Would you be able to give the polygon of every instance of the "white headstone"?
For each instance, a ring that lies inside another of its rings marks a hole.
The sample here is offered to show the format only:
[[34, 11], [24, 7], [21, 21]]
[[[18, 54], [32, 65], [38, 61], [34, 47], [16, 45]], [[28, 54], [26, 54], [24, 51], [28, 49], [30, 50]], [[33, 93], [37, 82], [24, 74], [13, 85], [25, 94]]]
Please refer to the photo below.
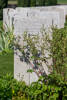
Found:
[[[42, 28], [43, 25], [46, 31], [51, 31], [51, 26], [54, 25], [52, 26], [57, 26], [59, 28], [63, 28], [64, 26], [65, 21], [65, 17], [67, 14], [67, 6], [48, 6], [46, 7], [36, 7], [26, 8], [18, 7], [15, 9], [7, 8], [3, 10], [3, 23], [5, 30], [9, 30], [8, 29], [9, 26], [10, 30], [12, 30], [12, 26], [14, 26], [14, 34], [16, 35], [20, 35], [21, 38], [21, 34], [22, 34], [26, 31], [31, 34], [35, 34], [39, 33], [41, 28]], [[14, 52], [14, 78], [18, 79], [19, 80], [24, 80], [27, 84], [31, 84], [30, 83], [38, 80], [38, 74], [37, 76], [36, 72], [28, 73], [27, 71], [28, 69], [32, 69], [32, 67], [28, 64], [24, 62], [21, 61], [19, 57], [19, 53], [18, 51], [14, 50], [15, 54]], [[47, 73], [45, 74], [49, 74], [49, 72], [47, 66], [43, 63], [45, 72]], [[20, 44], [23, 45], [23, 39], [21, 39]], [[52, 62], [51, 58], [48, 62], [52, 63]], [[48, 57], [48, 52], [47, 55]], [[16, 55], [17, 53], [18, 55]], [[51, 35], [51, 32], [50, 33]]]

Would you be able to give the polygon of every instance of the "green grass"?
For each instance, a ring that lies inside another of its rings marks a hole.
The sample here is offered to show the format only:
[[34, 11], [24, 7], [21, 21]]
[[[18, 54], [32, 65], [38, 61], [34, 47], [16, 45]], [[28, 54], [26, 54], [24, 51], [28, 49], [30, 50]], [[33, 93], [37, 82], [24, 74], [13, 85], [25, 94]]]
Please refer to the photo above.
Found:
[[[4, 54], [0, 55], [0, 76], [5, 75], [8, 73], [11, 73], [13, 76], [14, 68], [14, 56], [13, 51], [9, 51], [11, 52], [7, 54]], [[0, 21], [0, 27], [4, 26], [3, 25], [3, 21], [1, 19]]]
[[17, 0], [12, 1], [14, 0], [9, 0], [8, 3], [8, 4], [13, 5], [11, 4], [16, 4], [17, 6]]
[[[67, 4], [67, 0], [58, 0], [58, 4]], [[9, 4], [17, 4], [17, 0], [9, 0], [8, 3]]]
[[8, 73], [11, 73], [13, 76], [14, 70], [14, 56], [13, 52], [10, 53], [2, 55], [0, 55], [0, 76], [5, 75]]
[[3, 25], [3, 21], [1, 19], [0, 21], [0, 27], [4, 26]]
[[58, 0], [58, 4], [67, 4], [67, 0]]

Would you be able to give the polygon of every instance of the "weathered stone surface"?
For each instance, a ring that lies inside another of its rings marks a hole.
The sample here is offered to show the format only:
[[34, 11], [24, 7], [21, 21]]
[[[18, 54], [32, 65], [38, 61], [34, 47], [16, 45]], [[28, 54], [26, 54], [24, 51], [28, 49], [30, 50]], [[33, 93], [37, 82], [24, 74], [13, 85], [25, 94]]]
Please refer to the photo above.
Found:
[[38, 77], [36, 73], [35, 72], [29, 73], [31, 72], [26, 72], [30, 69], [32, 69], [31, 65], [26, 63], [27, 62], [22, 61], [24, 62], [21, 61], [19, 57], [16, 53], [17, 52], [19, 54], [21, 52], [17, 51], [16, 51], [14, 55], [14, 77], [15, 79], [25, 81], [27, 85], [32, 84], [30, 83], [34, 82], [38, 80]]
[[57, 6], [60, 8], [64, 10], [64, 14], [67, 15], [67, 5], [60, 5], [62, 6]]
[[64, 21], [66, 21], [67, 11], [67, 5], [63, 5], [61, 6], [57, 6], [65, 11], [64, 12], [63, 15], [64, 13]]
[[[50, 27], [51, 28], [52, 25], [57, 26], [59, 28], [63, 28], [64, 26], [64, 18], [63, 11], [62, 10], [58, 8], [58, 10], [50, 10], [53, 8], [49, 9], [47, 8], [49, 7], [40, 8], [39, 6], [37, 9], [36, 7], [36, 11], [34, 8], [27, 8], [29, 9], [25, 8], [17, 8], [15, 9], [19, 12], [14, 16], [14, 33], [16, 34], [20, 33], [21, 34], [25, 31], [27, 31], [31, 33], [35, 33], [40, 32], [40, 28], [41, 28], [43, 24], [44, 26], [47, 31]], [[24, 16], [23, 14], [24, 11]]]
[[[55, 15], [55, 17], [57, 12], [59, 17], [59, 21], [60, 25], [59, 23], [60, 27], [59, 28], [65, 27], [64, 26], [65, 20], [64, 9], [62, 9], [58, 6], [48, 6], [44, 7], [37, 7], [33, 9], [37, 9], [41, 11], [39, 12], [43, 12], [47, 11], [48, 13], [48, 10], [51, 14], [53, 11]], [[61, 7], [62, 7], [62, 6], [61, 5]], [[48, 16], [47, 15], [47, 17], [48, 17]], [[53, 17], [53, 16], [52, 15], [52, 17]], [[55, 22], [55, 19], [54, 20]], [[56, 21], [57, 21], [57, 20], [56, 19]]]
[[[25, 26], [26, 28], [27, 31], [28, 29], [27, 27], [29, 27], [31, 23], [33, 27], [35, 25], [33, 24], [34, 22], [39, 24], [39, 21], [41, 25], [42, 24], [44, 23], [45, 29], [48, 25], [50, 28], [53, 23], [54, 27], [56, 24], [58, 28], [63, 28], [64, 26], [65, 20], [66, 10], [67, 6], [51, 6], [49, 7], [37, 7], [27, 8], [17, 7], [15, 10], [13, 9], [8, 8], [3, 10], [3, 12], [4, 18], [3, 16], [4, 28], [5, 26], [7, 30], [7, 26], [11, 29], [14, 22], [14, 28], [15, 26], [14, 33], [16, 32], [16, 35], [18, 30], [19, 34], [21, 32], [22, 34], [25, 30]], [[24, 25], [23, 24], [26, 19], [26, 22], [24, 23], [28, 23], [24, 26]], [[28, 24], [29, 22], [28, 18], [29, 20], [30, 18], [30, 24]], [[33, 31], [30, 26], [29, 30], [32, 30]], [[20, 20], [21, 22], [22, 25], [20, 26]], [[42, 22], [39, 20], [43, 20], [43, 22]], [[19, 27], [22, 27], [22, 29], [20, 28]], [[35, 19], [36, 21], [37, 22], [34, 21]], [[38, 29], [37, 27], [37, 32], [38, 30]], [[36, 26], [38, 27], [38, 25]], [[17, 25], [17, 29], [16, 27]], [[23, 28], [24, 27], [24, 30]], [[35, 30], [36, 32], [36, 29]]]
[[[20, 18], [20, 21], [19, 18], [15, 18], [14, 27], [15, 30], [14, 31], [15, 34], [23, 34], [25, 31], [31, 34], [35, 34], [39, 32], [40, 32], [40, 30], [43, 24], [44, 26], [44, 23], [46, 23], [46, 28], [47, 26], [48, 19], [47, 21], [47, 19], [35, 18], [31, 17], [33, 18], [29, 17], [30, 18], [26, 17], [28, 18]], [[45, 21], [45, 22], [44, 22], [44, 21]]]

